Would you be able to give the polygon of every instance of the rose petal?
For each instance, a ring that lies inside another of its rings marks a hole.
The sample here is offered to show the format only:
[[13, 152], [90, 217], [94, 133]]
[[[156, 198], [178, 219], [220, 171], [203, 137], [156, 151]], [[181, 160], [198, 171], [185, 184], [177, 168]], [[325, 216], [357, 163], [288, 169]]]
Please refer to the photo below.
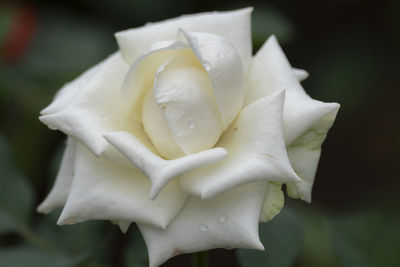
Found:
[[223, 191], [239, 185], [256, 181], [271, 181], [286, 182], [290, 181], [294, 182], [300, 180], [293, 170], [287, 156], [283, 137], [282, 126], [282, 113], [284, 98], [284, 92], [282, 91], [271, 96], [263, 98], [246, 107], [240, 114], [238, 118], [229, 129], [225, 132], [217, 146], [226, 148], [228, 152], [228, 157], [224, 160], [214, 165], [184, 174], [181, 178], [181, 185], [184, 190], [190, 194], [201, 195], [202, 198], [210, 198]]
[[195, 32], [191, 32], [182, 29], [180, 30], [184, 35], [192, 49], [208, 74], [213, 87], [216, 100], [225, 130], [229, 126], [242, 108], [245, 90], [246, 70], [238, 53], [229, 41], [220, 36], [208, 33]]
[[43, 213], [47, 213], [51, 212], [55, 208], [64, 206], [70, 191], [73, 175], [74, 164], [75, 158], [75, 141], [71, 138], [67, 138], [66, 146], [58, 173], [56, 179], [55, 183], [52, 188], [50, 192], [44, 201], [38, 206], [37, 211]]
[[[179, 61], [175, 60], [165, 66], [162, 70], [158, 72], [156, 78], [157, 82], [154, 83], [154, 101], [157, 103], [152, 108], [162, 112], [159, 115], [163, 117], [169, 130], [172, 134], [176, 143], [183, 152], [187, 155], [211, 148], [216, 144], [223, 131], [223, 127], [216, 102], [212, 87], [206, 72], [202, 70]], [[145, 128], [153, 142], [163, 142], [164, 137], [162, 132], [153, 131], [149, 132], [149, 127], [146, 127], [150, 122], [143, 117], [143, 121]], [[163, 156], [169, 159], [168, 150], [164, 153], [160, 152]], [[156, 145], [157, 149], [160, 146]]]
[[122, 93], [123, 93], [124, 104], [133, 108], [133, 113], [140, 121], [141, 117], [141, 110], [144, 99], [149, 89], [153, 87], [154, 79], [158, 69], [170, 61], [178, 54], [182, 54], [182, 57], [189, 59], [195, 57], [189, 46], [181, 41], [165, 41], [163, 42], [159, 42], [154, 44], [130, 66], [129, 70], [126, 75], [123, 85]]
[[100, 64], [87, 74], [85, 74], [64, 88], [57, 96], [55, 102], [43, 111], [43, 115], [39, 119], [53, 129], [58, 129], [71, 136], [77, 139], [87, 146], [94, 154], [99, 155], [107, 149], [110, 145], [102, 138], [102, 133], [112, 130], [126, 130], [134, 133], [142, 139], [146, 139], [140, 124], [131, 123], [131, 117], [129, 107], [120, 104], [121, 100], [120, 90], [122, 85], [123, 80], [128, 68], [126, 64], [121, 58], [119, 53], [115, 53]]
[[321, 151], [321, 146], [326, 137], [328, 131], [335, 119], [337, 111], [336, 111], [324, 117], [305, 133], [289, 146], [287, 148], [290, 161], [294, 169], [299, 176], [301, 180], [299, 183], [287, 183], [286, 186], [288, 195], [293, 198], [298, 198], [311, 203], [311, 193], [315, 175], [318, 164]]
[[121, 221], [133, 221], [150, 224], [158, 227], [165, 228], [178, 212], [186, 201], [187, 195], [181, 191], [177, 182], [171, 181], [159, 195], [156, 200], [149, 200], [148, 195], [151, 186], [149, 181], [140, 171], [133, 167], [125, 167], [100, 158], [97, 158], [81, 145], [77, 143], [76, 150], [74, 176], [69, 196], [58, 222], [58, 224], [68, 224], [81, 222], [89, 220], [98, 219]]
[[84, 90], [86, 86], [98, 73], [104, 66], [107, 61], [108, 60], [104, 60], [83, 73], [79, 77], [72, 81], [66, 84], [58, 91], [50, 105], [48, 106], [39, 113], [42, 115], [47, 115], [58, 112], [70, 104], [70, 102], [74, 100], [74, 98], [80, 94], [82, 90]]
[[121, 231], [121, 232], [125, 234], [128, 230], [132, 222], [126, 221], [121, 221], [113, 220], [110, 222], [118, 226]]
[[288, 145], [292, 144], [297, 139], [314, 125], [322, 118], [337, 111], [340, 105], [336, 103], [325, 103], [311, 99], [307, 101], [303, 101], [295, 98], [290, 99], [292, 100], [288, 100], [284, 113], [284, 123], [285, 143]]
[[188, 253], [216, 248], [250, 248], [263, 250], [263, 246], [259, 240], [258, 231], [258, 220], [265, 189], [265, 183], [251, 183], [223, 193], [209, 200], [204, 200], [197, 197], [190, 197], [185, 205], [174, 220], [171, 222], [165, 230], [161, 230], [146, 224], [138, 224], [139, 228], [142, 233], [149, 251], [150, 267], [156, 267], [160, 265], [168, 259], [182, 253]]
[[251, 20], [250, 16], [253, 8], [247, 8], [228, 12], [216, 12], [182, 16], [177, 18], [155, 23], [148, 24], [143, 27], [122, 31], [115, 34], [120, 49], [126, 62], [130, 64], [146, 51], [149, 46], [158, 41], [167, 40], [175, 40], [178, 29], [183, 28], [189, 31], [206, 32], [222, 36], [231, 42], [239, 53], [247, 69], [250, 64], [252, 54], [251, 31]]
[[295, 76], [299, 82], [303, 81], [309, 77], [309, 73], [305, 70], [296, 68], [292, 68], [292, 72], [293, 71]]
[[[260, 222], [266, 222], [272, 219], [280, 212], [284, 205], [284, 197], [282, 189], [282, 184], [278, 183], [274, 183], [270, 182], [267, 186], [264, 199], [262, 208], [260, 216]], [[297, 183], [291, 183], [295, 185]]]
[[[249, 79], [250, 86], [246, 96], [245, 103], [250, 103], [262, 96], [267, 95], [283, 88], [287, 88], [287, 97], [285, 102], [284, 115], [284, 127], [285, 139], [291, 164], [302, 180], [299, 184], [288, 184], [288, 194], [293, 197], [297, 197], [309, 202], [311, 199], [311, 191], [320, 151], [319, 148], [312, 151], [307, 150], [306, 147], [315, 143], [322, 142], [326, 132], [332, 124], [339, 106], [337, 103], [325, 103], [311, 99], [305, 92], [298, 81], [288, 61], [274, 36], [271, 36], [254, 58], [252, 68], [250, 72]], [[330, 124], [323, 129], [324, 134], [320, 136], [316, 133], [321, 130], [319, 124], [325, 118], [331, 118]], [[295, 143], [295, 147], [291, 146]]]
[[338, 103], [325, 103], [314, 100], [305, 93], [294, 73], [287, 59], [274, 36], [271, 36], [257, 53], [253, 60], [249, 77], [249, 87], [246, 92], [245, 105], [248, 105], [256, 100], [285, 88], [286, 92], [286, 98], [284, 108], [284, 127], [285, 143], [289, 145], [323, 117], [335, 111], [338, 107]]
[[166, 159], [173, 159], [185, 156], [185, 154], [181, 148], [177, 143], [175, 138], [168, 126], [166, 119], [162, 111], [162, 108], [166, 108], [165, 106], [161, 107], [157, 105], [154, 95], [154, 90], [150, 90], [147, 95], [145, 99], [143, 104], [142, 115], [142, 121], [145, 131], [154, 145], [157, 149], [160, 155]]
[[218, 162], [227, 156], [226, 150], [222, 148], [214, 148], [173, 160], [165, 160], [159, 157], [150, 151], [133, 136], [125, 132], [106, 133], [105, 138], [125, 155], [129, 158], [130, 161], [138, 168], [150, 179], [152, 184], [150, 194], [150, 198], [152, 199], [156, 198], [162, 188], [166, 186], [169, 181], [178, 176], [184, 173], [194, 169]]
[[125, 234], [128, 230], [129, 228], [132, 223], [133, 222], [127, 221], [119, 221], [118, 224], [120, 228], [121, 232]]

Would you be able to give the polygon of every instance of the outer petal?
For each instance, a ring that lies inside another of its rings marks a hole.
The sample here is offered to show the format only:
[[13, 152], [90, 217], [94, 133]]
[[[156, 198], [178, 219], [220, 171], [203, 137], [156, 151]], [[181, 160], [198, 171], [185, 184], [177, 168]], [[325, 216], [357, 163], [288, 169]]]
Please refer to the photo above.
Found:
[[282, 184], [278, 183], [268, 183], [263, 203], [262, 210], [260, 216], [260, 222], [266, 222], [270, 220], [274, 217], [280, 212], [284, 205], [284, 197], [282, 189]]
[[164, 160], [151, 152], [133, 136], [125, 132], [106, 133], [105, 138], [126, 156], [144, 174], [150, 179], [152, 184], [150, 194], [150, 198], [152, 199], [156, 198], [162, 188], [166, 186], [169, 181], [185, 172], [217, 162], [225, 158], [227, 154], [226, 150], [222, 148], [214, 148], [197, 153], [172, 160]]
[[146, 224], [138, 224], [139, 228], [142, 233], [149, 251], [150, 267], [155, 267], [160, 265], [168, 259], [179, 254], [211, 249], [216, 248], [251, 248], [264, 250], [258, 236], [258, 220], [261, 206], [264, 194], [265, 183], [253, 183], [247, 185], [241, 186], [232, 190], [219, 195], [209, 200], [205, 200], [195, 197], [190, 197], [185, 205], [174, 220], [169, 224], [166, 230], [161, 230]]
[[118, 221], [114, 220], [110, 222], [118, 226], [121, 231], [121, 232], [125, 234], [129, 229], [130, 226], [132, 222], [126, 221]]
[[298, 198], [311, 203], [311, 193], [315, 175], [320, 157], [321, 150], [321, 146], [326, 137], [328, 131], [334, 122], [336, 115], [336, 111], [323, 118], [287, 148], [290, 161], [294, 169], [301, 179], [301, 182], [295, 184], [293, 183], [287, 183], [286, 186], [288, 195], [293, 198]]
[[271, 36], [254, 57], [249, 76], [249, 87], [246, 93], [245, 106], [265, 96], [285, 88], [286, 92], [286, 97], [284, 109], [284, 128], [285, 142], [288, 146], [323, 117], [337, 110], [339, 104], [333, 103], [325, 103], [314, 100], [307, 95], [301, 86], [287, 59], [274, 36]]
[[213, 87], [216, 100], [225, 130], [230, 125], [242, 108], [244, 96], [246, 76], [246, 70], [239, 55], [236, 50], [229, 41], [220, 36], [208, 33], [194, 32], [189, 32], [185, 30], [181, 30], [186, 38], [192, 49], [208, 74]]
[[91, 68], [74, 80], [66, 84], [58, 91], [51, 104], [41, 111], [41, 115], [47, 115], [55, 113], [61, 110], [67, 106], [73, 101], [75, 97], [79, 95], [95, 76], [97, 76], [99, 72], [104, 66], [108, 60], [104, 60]]
[[[252, 68], [250, 72], [249, 81], [250, 86], [246, 96], [245, 103], [248, 104], [259, 98], [279, 90], [283, 88], [287, 89], [287, 96], [284, 109], [284, 127], [285, 141], [288, 148], [288, 152], [291, 163], [297, 174], [301, 177], [302, 181], [297, 184], [287, 184], [288, 194], [293, 197], [300, 198], [306, 201], [311, 201], [311, 190], [319, 158], [320, 148], [328, 130], [334, 121], [339, 105], [336, 103], [325, 103], [311, 99], [305, 92], [298, 81], [302, 78], [298, 70], [292, 69], [288, 61], [274, 36], [272, 36], [267, 41], [254, 58]], [[316, 148], [310, 150], [309, 147]]]
[[115, 53], [90, 71], [79, 78], [62, 89], [52, 104], [42, 112], [42, 116], [39, 119], [53, 129], [58, 129], [71, 136], [77, 139], [87, 146], [94, 154], [99, 155], [106, 150], [110, 146], [102, 136], [103, 133], [112, 130], [126, 130], [134, 133], [146, 143], [145, 136], [141, 125], [132, 121], [129, 107], [121, 104], [121, 98], [120, 91], [124, 77], [128, 69], [127, 65], [121, 58], [119, 53]]
[[220, 142], [216, 145], [227, 149], [228, 153], [228, 157], [224, 160], [212, 166], [193, 171], [186, 174], [181, 177], [181, 185], [183, 189], [189, 193], [202, 196], [202, 198], [210, 198], [223, 191], [239, 185], [256, 181], [274, 181], [285, 182], [290, 181], [294, 182], [300, 180], [293, 170], [288, 159], [282, 133], [282, 112], [284, 97], [284, 93], [280, 92], [269, 97], [266, 97], [250, 105], [243, 110], [238, 118], [222, 137]]
[[180, 189], [178, 184], [173, 181], [167, 185], [156, 200], [149, 200], [148, 195], [151, 186], [149, 180], [136, 169], [113, 164], [112, 162], [97, 158], [81, 145], [77, 144], [76, 149], [74, 177], [69, 195], [66, 203], [58, 222], [60, 224], [65, 224], [76, 223], [88, 220], [97, 219], [102, 219], [116, 221], [133, 221], [150, 224], [159, 227], [165, 228], [181, 208], [187, 197]]
[[295, 76], [299, 82], [303, 81], [309, 77], [309, 73], [305, 70], [296, 68], [292, 68], [293, 71]]
[[229, 12], [220, 12], [204, 13], [193, 15], [187, 15], [165, 21], [145, 25], [144, 27], [123, 31], [116, 34], [116, 38], [124, 58], [129, 65], [137, 58], [145, 52], [150, 45], [157, 41], [168, 40], [175, 40], [178, 29], [181, 28], [191, 31], [212, 33], [224, 37], [232, 43], [239, 53], [247, 69], [250, 64], [252, 52], [251, 33], [251, 24], [250, 17], [252, 8], [247, 8]]
[[120, 228], [121, 232], [126, 233], [128, 230], [132, 222], [128, 221], [119, 221], [118, 224]]
[[48, 195], [44, 201], [38, 206], [37, 211], [43, 213], [47, 213], [51, 212], [55, 208], [64, 206], [70, 191], [73, 175], [75, 156], [75, 142], [72, 138], [68, 138], [66, 143], [66, 147], [56, 179], [55, 183], [53, 187]]

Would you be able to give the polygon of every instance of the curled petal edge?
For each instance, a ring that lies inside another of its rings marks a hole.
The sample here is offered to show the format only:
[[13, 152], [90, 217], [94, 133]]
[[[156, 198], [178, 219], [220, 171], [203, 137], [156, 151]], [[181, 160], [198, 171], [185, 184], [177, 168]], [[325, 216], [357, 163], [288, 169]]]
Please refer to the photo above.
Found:
[[150, 193], [150, 199], [155, 199], [165, 185], [174, 178], [183, 174], [191, 170], [215, 163], [224, 159], [228, 155], [227, 151], [223, 148], [218, 147], [193, 154], [172, 160], [166, 160], [156, 155], [149, 150], [134, 136], [126, 132], [114, 132], [105, 134], [104, 138], [118, 149], [122, 153], [145, 175], [151, 180], [152, 185]]

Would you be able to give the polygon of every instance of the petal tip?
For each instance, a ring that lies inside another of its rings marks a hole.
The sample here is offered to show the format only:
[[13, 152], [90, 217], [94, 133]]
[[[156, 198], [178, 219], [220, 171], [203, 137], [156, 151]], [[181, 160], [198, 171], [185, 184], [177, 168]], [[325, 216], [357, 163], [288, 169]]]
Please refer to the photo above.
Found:
[[123, 234], [126, 234], [128, 231], [131, 224], [131, 222], [119, 221], [121, 222], [118, 222], [119, 229], [120, 229]]
[[47, 214], [51, 212], [52, 210], [47, 204], [44, 200], [36, 209], [36, 212], [43, 214]]
[[52, 110], [51, 105], [50, 105], [41, 110], [39, 114], [42, 115], [47, 115], [51, 113], [51, 108]]
[[50, 126], [53, 120], [53, 116], [48, 114], [43, 114], [45, 115], [42, 115], [38, 117], [39, 121], [40, 121], [44, 124], [48, 126], [50, 128], [56, 128], [52, 126]]
[[66, 214], [71, 212], [66, 212], [66, 208], [64, 207], [59, 218], [57, 222], [57, 225], [61, 226], [64, 225], [70, 225], [78, 223], [72, 214]]
[[278, 44], [278, 41], [276, 35], [272, 34], [268, 37], [268, 38], [266, 42], [267, 43], [271, 43]]
[[71, 219], [65, 219], [61, 217], [60, 217], [58, 221], [57, 220], [57, 225], [61, 226], [64, 225], [72, 225], [78, 223], [75, 220]]
[[156, 184], [152, 184], [152, 186], [150, 192], [150, 198], [148, 199], [153, 200], [155, 200], [159, 194], [161, 189], [164, 186]]
[[248, 7], [242, 8], [237, 10], [238, 13], [246, 13], [252, 15], [250, 14], [254, 11], [254, 7], [250, 6]]

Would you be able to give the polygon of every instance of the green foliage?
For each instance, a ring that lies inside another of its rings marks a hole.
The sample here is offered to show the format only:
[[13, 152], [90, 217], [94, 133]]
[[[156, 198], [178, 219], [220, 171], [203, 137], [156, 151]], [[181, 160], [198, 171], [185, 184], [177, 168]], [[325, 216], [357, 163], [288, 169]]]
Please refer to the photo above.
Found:
[[378, 212], [374, 211], [352, 214], [351, 215], [335, 219], [333, 226], [333, 243], [338, 259], [343, 267], [354, 267], [385, 266], [396, 267], [400, 262], [400, 256], [398, 252], [400, 249], [400, 215], [394, 210], [383, 210]]
[[10, 154], [10, 149], [3, 136], [0, 134], [0, 169], [3, 173], [0, 177], [0, 184], [2, 185], [0, 188], [0, 234], [11, 231], [22, 231], [22, 227], [29, 224], [33, 210], [34, 196], [31, 186], [22, 174], [20, 174], [12, 164], [12, 158]]
[[254, 47], [255, 52], [264, 42], [269, 36], [273, 34], [276, 35], [280, 43], [284, 44], [291, 41], [294, 36], [294, 28], [291, 22], [278, 10], [272, 6], [267, 5], [263, 4], [258, 4], [254, 10], [252, 16], [252, 35]]
[[242, 267], [260, 267], [269, 266], [280, 267], [291, 266], [291, 265], [299, 252], [302, 244], [303, 236], [303, 232], [301, 223], [297, 217], [289, 208], [285, 207], [274, 219], [266, 223], [260, 224], [260, 237], [265, 247], [265, 252], [255, 251], [256, 250], [238, 249], [237, 251], [239, 260]]
[[18, 247], [13, 247], [0, 250], [0, 266], [21, 267], [27, 267], [25, 266], [34, 267], [69, 267], [76, 266], [80, 259], [54, 253], [47, 253], [32, 247], [24, 246]]
[[148, 266], [148, 262], [147, 249], [142, 236], [141, 235], [137, 227], [135, 226], [131, 226], [131, 228], [128, 233], [130, 238], [129, 241], [128, 245], [125, 251], [124, 257], [125, 265], [129, 267], [146, 267]]

